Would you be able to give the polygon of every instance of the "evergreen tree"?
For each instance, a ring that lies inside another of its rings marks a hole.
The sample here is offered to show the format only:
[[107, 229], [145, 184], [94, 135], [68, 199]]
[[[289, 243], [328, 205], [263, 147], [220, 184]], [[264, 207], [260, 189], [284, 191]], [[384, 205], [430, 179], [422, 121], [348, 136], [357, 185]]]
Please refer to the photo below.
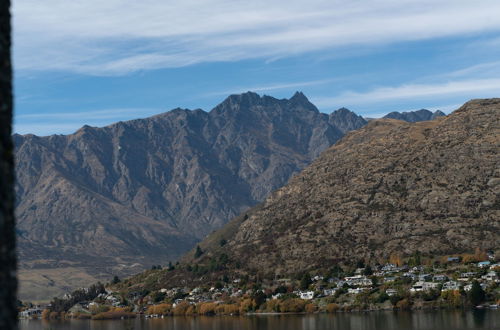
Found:
[[306, 290], [312, 282], [309, 274], [307, 273], [305, 273], [302, 277], [300, 283], [300, 289], [302, 290]]
[[470, 290], [468, 294], [468, 298], [470, 302], [473, 306], [476, 306], [483, 302], [485, 298], [485, 293], [478, 281], [473, 281], [471, 290]]
[[121, 281], [118, 276], [115, 275], [112, 280], [111, 282], [112, 284], [116, 284], [120, 282]]
[[199, 258], [203, 253], [203, 252], [199, 245], [198, 244], [196, 248], [195, 255], [194, 253], [195, 258]]

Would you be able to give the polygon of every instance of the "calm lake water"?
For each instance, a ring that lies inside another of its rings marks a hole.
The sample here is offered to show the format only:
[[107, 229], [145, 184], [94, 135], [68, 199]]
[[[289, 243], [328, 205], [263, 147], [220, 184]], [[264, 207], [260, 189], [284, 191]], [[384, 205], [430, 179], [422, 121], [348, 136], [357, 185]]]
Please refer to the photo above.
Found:
[[228, 330], [232, 329], [245, 330], [320, 330], [327, 329], [350, 330], [401, 330], [405, 329], [416, 330], [496, 329], [500, 329], [500, 311], [494, 310], [478, 310], [474, 311], [444, 311], [412, 312], [380, 312], [358, 313], [341, 313], [330, 315], [325, 314], [313, 315], [266, 315], [239, 317], [171, 317], [163, 319], [144, 319], [109, 321], [98, 321], [80, 320], [62, 321], [20, 320], [20, 330], [60, 330], [64, 329], [81, 330], [177, 330]]

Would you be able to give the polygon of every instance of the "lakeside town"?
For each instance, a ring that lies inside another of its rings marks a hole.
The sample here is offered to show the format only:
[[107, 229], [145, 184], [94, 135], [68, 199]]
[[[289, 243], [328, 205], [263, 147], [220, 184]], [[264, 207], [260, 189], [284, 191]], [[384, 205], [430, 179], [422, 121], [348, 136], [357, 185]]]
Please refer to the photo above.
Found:
[[[313, 274], [305, 273], [298, 277], [256, 281], [248, 277], [232, 279], [225, 275], [220, 281], [203, 286], [162, 288], [155, 290], [127, 290], [119, 289], [130, 285], [116, 277], [106, 285], [99, 283], [87, 288], [77, 290], [60, 298], [56, 298], [46, 305], [34, 305], [28, 302], [19, 302], [20, 318], [63, 319], [67, 318], [90, 319], [119, 319], [143, 316], [147, 318], [183, 315], [243, 315], [251, 313], [305, 313], [386, 310], [405, 310], [451, 308], [486, 308], [497, 309], [500, 303], [500, 263], [493, 252], [476, 251], [475, 255], [450, 256], [444, 257], [443, 261], [432, 264], [417, 254], [404, 262], [398, 257], [383, 265], [365, 265], [361, 260], [351, 269], [335, 266], [325, 274]], [[175, 266], [164, 269], [160, 266], [153, 266], [149, 272], [152, 277], [160, 272], [172, 270]]]

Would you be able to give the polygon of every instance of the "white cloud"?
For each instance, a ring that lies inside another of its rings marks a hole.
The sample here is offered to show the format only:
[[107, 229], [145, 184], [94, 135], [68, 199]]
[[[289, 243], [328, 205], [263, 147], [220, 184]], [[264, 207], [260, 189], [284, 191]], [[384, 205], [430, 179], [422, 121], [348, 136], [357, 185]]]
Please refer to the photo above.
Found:
[[333, 97], [312, 98], [313, 102], [319, 107], [325, 107], [366, 105], [401, 100], [423, 101], [460, 95], [465, 99], [469, 99], [475, 97], [492, 97], [500, 95], [500, 79], [494, 78], [489, 79], [478, 79], [462, 80], [429, 84], [405, 84], [394, 87], [381, 87], [365, 92], [357, 92], [349, 91]]
[[453, 36], [500, 30], [500, 21], [497, 14], [500, 10], [500, 1], [486, 0], [478, 2], [454, 0], [437, 1], [425, 0], [376, 0], [370, 1], [334, 0], [288, 1], [194, 0], [172, 1], [148, 0], [141, 1], [123, 0], [19, 0], [14, 2], [14, 59], [16, 69], [22, 71], [58, 70], [97, 75], [119, 75], [141, 70], [184, 66], [202, 62], [231, 61], [253, 58], [270, 59], [313, 51], [353, 45], [367, 45]]
[[106, 109], [86, 111], [43, 113], [33, 113], [16, 115], [14, 119], [14, 132], [20, 134], [28, 134], [47, 135], [56, 133], [61, 134], [66, 134], [74, 132], [85, 124], [100, 127], [108, 125], [112, 122], [124, 120], [129, 120], [151, 116], [163, 112], [161, 109], [149, 108], [115, 108], [113, 109]]

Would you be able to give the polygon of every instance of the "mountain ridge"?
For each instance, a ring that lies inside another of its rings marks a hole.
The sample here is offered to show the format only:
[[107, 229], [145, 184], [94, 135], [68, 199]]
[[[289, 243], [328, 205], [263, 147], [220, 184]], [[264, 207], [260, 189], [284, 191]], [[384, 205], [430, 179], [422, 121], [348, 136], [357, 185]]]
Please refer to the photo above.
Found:
[[[178, 257], [206, 235], [242, 212], [262, 201], [272, 191], [280, 187], [349, 131], [365, 126], [366, 120], [343, 107], [329, 114], [322, 113], [299, 91], [289, 99], [278, 99], [249, 92], [230, 96], [210, 111], [177, 108], [151, 117], [115, 123], [104, 127], [84, 126], [72, 134], [41, 137], [34, 135], [15, 135], [18, 180], [16, 188], [17, 196], [18, 236], [21, 270], [41, 275], [42, 287], [46, 277], [56, 269], [69, 268], [67, 273], [74, 273], [76, 268], [83, 273], [102, 279], [115, 274], [129, 275], [153, 264], [164, 264]], [[25, 291], [21, 280], [21, 293]]]

